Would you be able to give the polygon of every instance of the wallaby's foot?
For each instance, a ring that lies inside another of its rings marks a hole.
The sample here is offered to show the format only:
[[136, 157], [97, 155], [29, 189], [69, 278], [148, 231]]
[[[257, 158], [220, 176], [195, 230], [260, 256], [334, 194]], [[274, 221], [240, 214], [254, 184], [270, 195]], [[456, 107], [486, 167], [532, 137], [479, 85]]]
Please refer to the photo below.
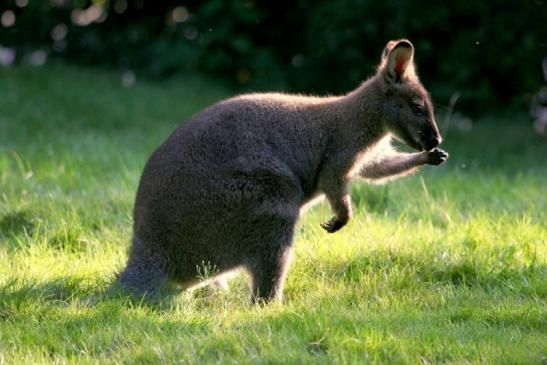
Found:
[[340, 220], [338, 217], [334, 217], [329, 220], [320, 224], [320, 226], [328, 232], [333, 233], [339, 230], [346, 225], [349, 220], [349, 219], [344, 220]]
[[168, 275], [164, 265], [160, 260], [156, 260], [153, 256], [149, 256], [136, 259], [131, 259], [124, 271], [120, 273], [117, 282], [126, 290], [130, 292], [133, 296], [138, 297], [146, 296], [157, 293], [164, 290], [167, 286], [168, 280]]
[[165, 289], [167, 282], [166, 278], [158, 275], [148, 275], [136, 272], [131, 269], [127, 269], [121, 273], [117, 281], [118, 284], [126, 291], [135, 297], [138, 297], [154, 295], [159, 292]]
[[448, 153], [443, 150], [439, 148], [435, 148], [430, 151], [425, 152], [426, 154], [427, 160], [427, 164], [434, 165], [439, 165], [443, 163], [448, 159], [449, 155]]
[[[277, 290], [274, 288], [269, 288], [264, 285], [260, 288], [253, 289], [253, 292], [251, 296], [251, 304], [256, 305], [264, 305], [273, 302], [282, 302], [283, 298], [282, 291]], [[263, 286], [266, 289], [261, 290]]]

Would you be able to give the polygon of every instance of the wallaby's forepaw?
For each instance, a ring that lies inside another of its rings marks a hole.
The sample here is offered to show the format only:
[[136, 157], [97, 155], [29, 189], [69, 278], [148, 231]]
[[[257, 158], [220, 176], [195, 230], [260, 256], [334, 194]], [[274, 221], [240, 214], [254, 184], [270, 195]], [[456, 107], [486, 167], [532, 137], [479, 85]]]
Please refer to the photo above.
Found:
[[329, 233], [333, 233], [337, 231], [347, 224], [347, 222], [342, 221], [337, 218], [338, 217], [334, 217], [329, 220], [330, 221], [323, 222], [319, 225]]
[[439, 148], [435, 148], [432, 150], [427, 152], [427, 163], [431, 165], [439, 165], [443, 163], [448, 159], [449, 155], [448, 153], [443, 150]]

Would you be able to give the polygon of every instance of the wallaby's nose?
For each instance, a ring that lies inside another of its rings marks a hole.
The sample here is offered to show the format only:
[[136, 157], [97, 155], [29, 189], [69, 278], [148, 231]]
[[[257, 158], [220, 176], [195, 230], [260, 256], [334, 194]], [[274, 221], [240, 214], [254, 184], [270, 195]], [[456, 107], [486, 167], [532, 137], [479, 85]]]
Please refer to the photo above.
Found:
[[428, 151], [436, 147], [442, 142], [442, 137], [439, 135], [435, 135], [437, 136], [433, 136], [428, 142], [426, 146], [425, 146]]
[[435, 138], [437, 142], [437, 146], [442, 143], [443, 139], [441, 135], [437, 135]]

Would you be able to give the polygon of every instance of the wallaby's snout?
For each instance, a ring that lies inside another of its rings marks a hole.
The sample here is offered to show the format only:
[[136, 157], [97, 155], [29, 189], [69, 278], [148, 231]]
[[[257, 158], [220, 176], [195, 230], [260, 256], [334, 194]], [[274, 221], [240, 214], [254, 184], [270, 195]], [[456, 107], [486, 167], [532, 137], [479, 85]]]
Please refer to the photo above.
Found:
[[443, 139], [433, 118], [432, 117], [427, 126], [427, 130], [419, 133], [420, 144], [423, 150], [429, 151], [441, 144]]
[[441, 134], [438, 134], [432, 137], [425, 143], [423, 145], [424, 150], [429, 151], [436, 147], [442, 142], [442, 137], [439, 135]]

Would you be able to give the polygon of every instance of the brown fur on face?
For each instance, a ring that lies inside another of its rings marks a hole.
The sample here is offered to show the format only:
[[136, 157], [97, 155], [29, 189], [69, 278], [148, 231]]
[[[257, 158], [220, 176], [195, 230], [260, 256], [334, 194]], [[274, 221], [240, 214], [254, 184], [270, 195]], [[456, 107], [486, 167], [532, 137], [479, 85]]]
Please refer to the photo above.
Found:
[[417, 77], [413, 61], [414, 49], [408, 40], [390, 41], [384, 51], [378, 73], [382, 76], [384, 83], [384, 91], [385, 99], [383, 103], [384, 113], [384, 120], [386, 127], [394, 136], [410, 146], [418, 150], [430, 150], [438, 145], [442, 140], [434, 119], [433, 106], [429, 95]]
[[[413, 62], [414, 48], [408, 40], [388, 42], [376, 75], [346, 95], [325, 98], [282, 94], [248, 94], [221, 101], [187, 120], [152, 154], [144, 169], [137, 194], [134, 212], [134, 236], [126, 268], [119, 277], [119, 282], [128, 289], [141, 294], [153, 291], [170, 280], [188, 287], [198, 283], [202, 266], [209, 266], [213, 274], [221, 274], [243, 266], [253, 278], [253, 301], [281, 299], [284, 280], [291, 255], [294, 230], [302, 207], [319, 196], [325, 195], [335, 216], [321, 226], [330, 233], [340, 230], [352, 217], [348, 185], [354, 177], [359, 176], [371, 181], [384, 181], [408, 174], [425, 164], [442, 164], [448, 156], [443, 150], [433, 148], [441, 141], [433, 116], [430, 98], [415, 74]], [[422, 152], [412, 154], [397, 153], [389, 144], [392, 135]]]

